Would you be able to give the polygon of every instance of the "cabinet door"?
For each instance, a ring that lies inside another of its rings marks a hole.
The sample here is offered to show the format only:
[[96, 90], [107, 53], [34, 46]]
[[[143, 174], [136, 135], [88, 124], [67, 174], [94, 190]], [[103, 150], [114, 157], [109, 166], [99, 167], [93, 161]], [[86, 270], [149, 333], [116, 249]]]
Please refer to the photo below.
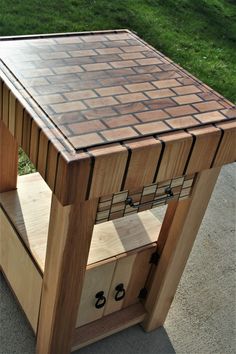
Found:
[[[114, 260], [104, 264], [91, 268], [86, 271], [84, 283], [78, 315], [77, 320], [76, 327], [82, 326], [88, 323], [96, 320], [102, 317], [104, 313], [104, 310], [107, 304], [107, 300], [110, 287], [116, 263], [115, 257]], [[104, 293], [102, 299], [96, 298], [96, 295], [103, 290]], [[99, 308], [96, 308], [96, 302], [98, 305], [105, 305]], [[106, 303], [104, 303], [104, 296], [106, 299]]]
[[157, 247], [153, 245], [134, 254], [117, 259], [117, 262], [108, 297], [108, 299], [104, 313], [106, 315], [124, 308], [136, 303], [139, 301], [139, 295], [140, 291], [145, 285], [151, 267], [150, 262], [151, 255]]
[[129, 283], [131, 277], [133, 266], [136, 256], [136, 254], [132, 254], [132, 255], [119, 258], [117, 260], [116, 266], [111, 284], [110, 291], [109, 291], [107, 304], [103, 315], [107, 315], [111, 313], [119, 310], [122, 309], [125, 296], [121, 299], [117, 301], [115, 300], [117, 294], [118, 298], [122, 297], [122, 291], [120, 291], [116, 290], [116, 287], [122, 283], [125, 293]]
[[152, 253], [154, 253], [156, 249], [156, 246], [152, 246], [137, 253], [133, 264], [132, 274], [126, 291], [126, 295], [123, 302], [123, 307], [127, 307], [136, 303], [139, 301], [139, 297], [140, 291], [145, 286], [151, 267], [150, 261]]

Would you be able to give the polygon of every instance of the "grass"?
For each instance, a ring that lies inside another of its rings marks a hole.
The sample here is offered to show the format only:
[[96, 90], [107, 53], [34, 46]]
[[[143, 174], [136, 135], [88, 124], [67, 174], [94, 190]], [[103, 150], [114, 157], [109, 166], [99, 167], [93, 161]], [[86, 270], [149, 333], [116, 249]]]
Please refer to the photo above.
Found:
[[[141, 37], [193, 74], [232, 101], [236, 103], [236, 0], [112, 0], [43, 0], [39, 1], [35, 0], [0, 0], [0, 35], [6, 35], [78, 31], [123, 28], [128, 28], [136, 32]], [[28, 161], [24, 164], [24, 154], [20, 152], [19, 172], [30, 172], [32, 168]]]

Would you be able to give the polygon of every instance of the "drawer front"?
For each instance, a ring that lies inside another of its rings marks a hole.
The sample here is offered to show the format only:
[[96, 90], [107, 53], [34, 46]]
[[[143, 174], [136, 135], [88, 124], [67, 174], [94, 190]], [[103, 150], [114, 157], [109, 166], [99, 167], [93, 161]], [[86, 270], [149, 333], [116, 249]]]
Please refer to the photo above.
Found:
[[135, 191], [125, 191], [99, 198], [98, 208], [96, 218], [96, 224], [112, 220], [135, 213], [163, 205], [167, 204], [170, 200], [183, 199], [190, 196], [194, 183], [195, 175], [189, 175], [187, 176], [183, 176], [162, 182], [149, 185]]

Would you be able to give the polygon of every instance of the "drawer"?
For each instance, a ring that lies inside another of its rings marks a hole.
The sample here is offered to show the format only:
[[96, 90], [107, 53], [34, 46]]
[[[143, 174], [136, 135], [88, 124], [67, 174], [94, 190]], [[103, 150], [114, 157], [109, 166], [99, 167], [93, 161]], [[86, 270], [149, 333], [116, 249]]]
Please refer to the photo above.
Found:
[[96, 217], [96, 224], [108, 221], [149, 209], [167, 204], [169, 201], [174, 200], [183, 199], [190, 196], [194, 183], [195, 175], [186, 175], [169, 180], [145, 186], [141, 189], [133, 191], [128, 191], [128, 190], [103, 197], [99, 199], [98, 207]]
[[144, 286], [150, 270], [150, 258], [155, 249], [155, 245], [151, 245], [146, 248], [125, 256], [117, 256], [101, 265], [94, 265], [86, 271], [85, 280], [80, 305], [76, 326], [79, 327], [136, 303], [139, 301], [139, 295], [140, 291]]

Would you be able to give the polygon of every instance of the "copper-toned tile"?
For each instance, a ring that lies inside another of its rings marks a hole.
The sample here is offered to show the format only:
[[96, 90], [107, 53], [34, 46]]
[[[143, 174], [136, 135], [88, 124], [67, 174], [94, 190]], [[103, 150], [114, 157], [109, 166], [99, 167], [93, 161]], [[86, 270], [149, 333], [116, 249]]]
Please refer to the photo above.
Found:
[[121, 140], [137, 136], [139, 134], [130, 127], [124, 127], [126, 128], [111, 129], [101, 132], [102, 135], [109, 141], [116, 141], [121, 139]]
[[99, 144], [104, 143], [105, 141], [103, 138], [96, 133], [90, 133], [88, 134], [80, 135], [72, 137], [69, 137], [68, 139], [75, 148], [76, 149], [82, 148]]
[[170, 97], [175, 96], [175, 93], [170, 89], [155, 89], [157, 90], [149, 91], [145, 92], [146, 95], [153, 99], [160, 98]]
[[219, 109], [221, 109], [225, 108], [216, 101], [207, 101], [209, 102], [204, 102], [196, 104], [194, 104], [194, 107], [198, 109], [198, 110], [202, 112], [211, 111]]
[[140, 120], [144, 122], [153, 121], [161, 120], [169, 117], [169, 115], [165, 112], [162, 110], [155, 110], [153, 111], [148, 111], [140, 113], [136, 113], [136, 115]]
[[214, 112], [210, 112], [198, 114], [193, 115], [200, 121], [200, 122], [205, 123], [223, 120], [226, 119], [220, 112], [216, 111]]
[[149, 65], [145, 66], [138, 66], [133, 69], [138, 73], [142, 74], [143, 73], [156, 73], [161, 71], [161, 70], [158, 65]]
[[173, 92], [174, 90], [177, 94], [182, 95], [186, 95], [188, 94], [201, 92], [201, 90], [198, 86], [194, 85], [188, 85], [186, 86], [185, 86], [173, 88]]
[[147, 83], [139, 83], [135, 84], [125, 85], [126, 89], [127, 89], [131, 92], [136, 92], [149, 90], [153, 90], [155, 87], [149, 83], [145, 82]]
[[110, 62], [111, 66], [115, 68], [124, 68], [137, 66], [137, 63], [135, 61], [131, 60], [121, 60], [123, 61]]
[[56, 113], [69, 112], [86, 109], [86, 107], [83, 103], [79, 101], [75, 101], [75, 102], [62, 103], [56, 104], [51, 105], [52, 108]]
[[82, 65], [83, 68], [87, 71], [95, 71], [104, 70], [111, 69], [111, 66], [109, 64], [105, 63], [98, 63], [96, 64], [90, 64]]
[[79, 123], [71, 124], [69, 126], [70, 129], [73, 133], [73, 135], [77, 135], [87, 133], [96, 131], [101, 130], [106, 128], [104, 124], [99, 120], [91, 120], [93, 121], [88, 121]]
[[40, 55], [42, 59], [55, 59], [68, 58], [69, 56], [69, 54], [63, 51], [64, 52], [41, 52]]
[[74, 65], [70, 66], [66, 66], [58, 67], [54, 68], [54, 70], [56, 74], [60, 74], [73, 73], [81, 72], [84, 70], [80, 67], [82, 66], [77, 65], [73, 66]]
[[152, 134], [161, 132], [166, 131], [168, 131], [170, 128], [163, 122], [158, 121], [158, 122], [147, 123], [145, 124], [136, 125], [135, 128], [142, 134]]
[[121, 86], [112, 86], [110, 87], [104, 88], [100, 88], [95, 90], [99, 95], [104, 96], [111, 96], [119, 94], [124, 94], [129, 92], [123, 87]]
[[198, 121], [196, 120], [191, 116], [184, 116], [186, 117], [182, 117], [171, 119], [170, 119], [167, 121], [169, 125], [173, 128], [179, 129], [193, 126], [198, 125]]
[[148, 109], [143, 103], [139, 102], [137, 103], [132, 103], [121, 105], [116, 106], [116, 110], [120, 113], [122, 114], [133, 113], [148, 110]]
[[96, 50], [91, 49], [90, 50], [86, 50], [70, 51], [69, 53], [71, 57], [87, 57], [96, 55], [98, 54], [94, 51]]
[[36, 101], [38, 101], [39, 100], [41, 104], [47, 104], [60, 103], [65, 101], [65, 100], [62, 95], [58, 94], [53, 94], [51, 95], [47, 95], [35, 96]]
[[174, 100], [179, 104], [188, 104], [197, 102], [201, 102], [202, 100], [198, 95], [194, 94], [188, 94], [190, 95], [186, 95], [173, 97], [173, 101]]
[[90, 108], [104, 107], [108, 106], [112, 106], [118, 103], [113, 97], [102, 97], [104, 98], [100, 98], [88, 99], [84, 101]]
[[119, 54], [120, 58], [122, 58], [124, 60], [136, 59], [145, 58], [143, 54], [141, 52], [138, 52], [134, 53], [127, 53]]
[[125, 52], [129, 53], [131, 52], [135, 52], [146, 51], [146, 47], [144, 46], [138, 45], [133, 46], [121, 47], [121, 49]]
[[151, 65], [160, 64], [161, 62], [161, 60], [157, 58], [147, 58], [145, 59], [137, 59], [136, 62], [140, 65]]
[[169, 79], [171, 80], [164, 80], [154, 81], [153, 84], [158, 88], [167, 88], [179, 86], [181, 85], [178, 81], [174, 79]]
[[107, 118], [103, 120], [110, 128], [114, 128], [122, 126], [126, 126], [136, 124], [139, 122], [133, 115], [129, 114], [130, 115], [120, 115], [116, 117]]
[[78, 91], [74, 91], [66, 93], [63, 95], [69, 100], [79, 100], [84, 99], [97, 97], [97, 94], [92, 90], [82, 90]]
[[104, 108], [100, 108], [88, 110], [82, 113], [88, 119], [98, 119], [106, 117], [108, 117], [112, 116], [117, 115], [116, 111], [115, 111], [110, 107], [102, 107]]
[[120, 95], [116, 97], [121, 103], [127, 103], [143, 101], [148, 99], [144, 94], [140, 93], [135, 93], [131, 94], [128, 94]]
[[100, 54], [102, 55], [107, 54], [112, 54], [123, 53], [121, 49], [119, 48], [114, 47], [112, 48], [107, 48], [97, 49], [96, 51]]
[[197, 113], [197, 110], [192, 107], [189, 105], [186, 105], [177, 107], [166, 108], [166, 110], [171, 116], [175, 117], [187, 115]]

